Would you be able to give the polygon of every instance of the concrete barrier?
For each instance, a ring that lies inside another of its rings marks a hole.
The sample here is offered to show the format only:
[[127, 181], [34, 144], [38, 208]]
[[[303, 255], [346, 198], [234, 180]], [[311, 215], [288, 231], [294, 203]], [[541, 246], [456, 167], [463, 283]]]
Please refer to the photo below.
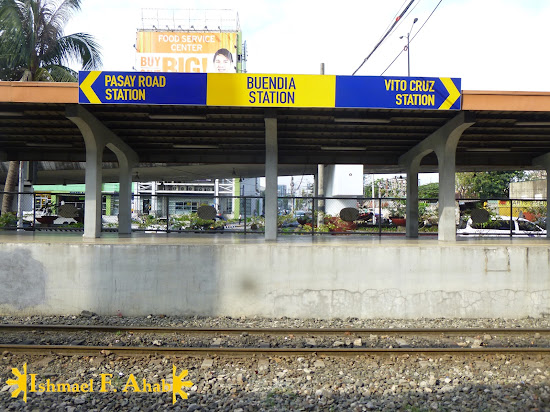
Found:
[[550, 314], [550, 249], [547, 242], [537, 240], [531, 245], [453, 244], [433, 242], [423, 245], [421, 240], [409, 246], [375, 243], [370, 245], [334, 244], [266, 243], [262, 241], [253, 244], [121, 244], [3, 243], [0, 257], [0, 314], [77, 314], [86, 309], [104, 315], [122, 314], [136, 316], [151, 314], [249, 316], [316, 318], [381, 318], [456, 317], [467, 318], [490, 317], [513, 318], [529, 316], [538, 317]]

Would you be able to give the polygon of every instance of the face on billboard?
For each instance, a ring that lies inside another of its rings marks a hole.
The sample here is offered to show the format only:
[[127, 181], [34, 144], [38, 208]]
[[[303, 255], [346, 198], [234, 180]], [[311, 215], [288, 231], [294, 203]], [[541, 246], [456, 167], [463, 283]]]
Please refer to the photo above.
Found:
[[139, 31], [137, 34], [136, 53], [136, 67], [138, 71], [161, 72], [189, 72], [204, 73], [211, 72], [232, 73], [236, 72], [235, 54], [237, 41], [237, 32], [171, 32], [149, 31]]
[[214, 65], [214, 69], [213, 72], [222, 73], [228, 73], [235, 72], [233, 62], [233, 58], [231, 53], [226, 49], [220, 49], [215, 53], [213, 61]]

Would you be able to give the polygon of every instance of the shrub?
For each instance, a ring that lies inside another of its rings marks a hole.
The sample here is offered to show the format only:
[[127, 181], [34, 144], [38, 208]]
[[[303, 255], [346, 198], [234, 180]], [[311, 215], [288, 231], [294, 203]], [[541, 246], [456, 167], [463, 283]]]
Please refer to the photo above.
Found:
[[7, 212], [1, 215], [0, 216], [0, 227], [4, 227], [13, 226], [15, 225], [17, 221], [17, 217], [15, 213], [13, 212]]

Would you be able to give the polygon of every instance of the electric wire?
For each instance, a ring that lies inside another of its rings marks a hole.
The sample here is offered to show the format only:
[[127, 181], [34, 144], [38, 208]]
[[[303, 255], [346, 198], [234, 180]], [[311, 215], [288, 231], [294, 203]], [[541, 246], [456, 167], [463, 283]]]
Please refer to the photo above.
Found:
[[405, 21], [407, 17], [414, 12], [414, 11], [422, 1], [423, 0], [417, 0], [416, 4], [414, 5], [412, 9], [409, 10], [406, 14], [401, 20], [401, 21]]
[[[412, 43], [412, 42], [426, 24], [432, 16], [442, 2], [444, 0], [440, 0], [431, 13], [411, 39], [410, 38], [409, 44]], [[398, 54], [393, 60], [381, 74], [380, 76], [384, 75], [384, 74], [393, 64], [400, 56], [403, 53], [404, 49], [401, 49], [401, 50]]]
[[359, 69], [361, 68], [377, 49], [391, 32], [401, 19], [406, 13], [412, 4], [415, 0], [411, 0], [409, 3], [400, 15], [394, 22], [390, 28], [382, 38], [376, 45], [369, 55], [365, 58], [358, 68], [353, 72], [352, 76], [356, 74]]
[[[384, 30], [385, 35], [383, 35], [379, 38], [378, 42], [381, 43], [386, 36], [387, 36], [397, 29], [401, 23], [403, 19], [399, 18], [398, 20], [399, 13], [399, 9], [400, 11], [405, 5], [408, 0], [404, 0], [400, 7], [399, 7], [397, 12], [394, 15]], [[397, 20], [399, 24], [395, 25], [395, 23]], [[359, 70], [358, 68], [356, 71]]]
[[423, 0], [417, 0], [417, 1], [413, 7], [401, 18], [400, 18], [398, 23], [393, 29], [390, 33], [390, 35], [394, 33], [395, 33], [403, 22], [406, 21], [407, 17], [409, 17], [414, 11], [421, 2]]
[[[391, 27], [397, 18], [399, 14], [399, 10], [401, 10], [405, 5], [408, 0], [404, 0], [402, 4], [392, 18], [390, 22], [386, 27], [384, 30], [384, 33], [386, 33]], [[382, 40], [382, 36], [383, 37], [382, 35], [379, 40], [379, 41]], [[401, 22], [401, 18], [399, 21]]]

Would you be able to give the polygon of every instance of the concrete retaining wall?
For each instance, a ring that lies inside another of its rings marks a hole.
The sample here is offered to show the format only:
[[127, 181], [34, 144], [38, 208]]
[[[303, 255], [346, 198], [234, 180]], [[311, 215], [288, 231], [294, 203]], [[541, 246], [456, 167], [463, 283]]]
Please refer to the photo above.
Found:
[[0, 314], [79, 314], [83, 309], [106, 315], [120, 313], [124, 315], [164, 314], [169, 315], [205, 315], [332, 318], [339, 317], [381, 318], [456, 317], [539, 317], [550, 313], [550, 248], [542, 243], [532, 246], [475, 246], [458, 244], [422, 246], [420, 241], [417, 246], [378, 246], [281, 244], [157, 245], [3, 243], [0, 255]]

